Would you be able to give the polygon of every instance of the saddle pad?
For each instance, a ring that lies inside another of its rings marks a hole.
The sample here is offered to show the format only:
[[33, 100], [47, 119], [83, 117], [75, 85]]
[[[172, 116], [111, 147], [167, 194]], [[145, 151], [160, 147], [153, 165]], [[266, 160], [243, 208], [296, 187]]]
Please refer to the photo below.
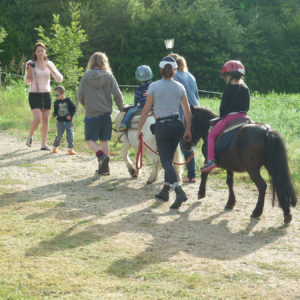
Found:
[[119, 130], [121, 123], [122, 122], [124, 118], [126, 113], [124, 112], [119, 112], [116, 117], [115, 122], [114, 120], [114, 124], [116, 131], [120, 131]]
[[246, 124], [252, 123], [252, 122], [251, 118], [247, 117], [243, 117], [245, 118], [238, 118], [229, 122], [226, 126], [222, 134], [226, 133], [230, 131], [238, 128]]
[[238, 130], [242, 125], [241, 124], [238, 128], [232, 129], [231, 130], [227, 132], [223, 132], [217, 140], [216, 145], [215, 151], [217, 152], [225, 150], [230, 144], [231, 141], [233, 137], [237, 132]]
[[[128, 129], [138, 129], [139, 121], [140, 121], [141, 113], [143, 111], [139, 110], [132, 118], [130, 122], [129, 121]], [[154, 114], [152, 110], [151, 111], [148, 116], [148, 117], [153, 116], [154, 116]]]
[[141, 114], [141, 110], [137, 111], [130, 121], [128, 125], [128, 129], [138, 129], [138, 125], [140, 120]]

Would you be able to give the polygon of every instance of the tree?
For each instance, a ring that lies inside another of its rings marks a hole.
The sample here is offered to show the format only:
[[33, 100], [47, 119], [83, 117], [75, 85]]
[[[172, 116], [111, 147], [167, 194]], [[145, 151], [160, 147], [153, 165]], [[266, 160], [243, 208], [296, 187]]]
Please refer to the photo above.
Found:
[[[231, 59], [241, 59], [246, 67], [246, 80], [252, 90], [263, 92], [273, 91], [282, 92], [300, 92], [300, 57], [299, 53], [300, 43], [300, 0], [142, 0], [72, 0], [80, 4], [80, 22], [86, 33], [89, 42], [82, 44], [83, 57], [81, 53], [69, 64], [71, 52], [75, 46], [79, 49], [86, 36], [79, 38], [77, 31], [82, 29], [79, 23], [79, 5], [77, 9], [78, 17], [74, 19], [79, 29], [74, 28], [69, 5], [70, 1], [54, 0], [0, 0], [0, 24], [9, 34], [1, 45], [0, 60], [3, 65], [11, 65], [12, 61], [19, 62], [22, 56], [28, 57], [32, 56], [32, 47], [41, 33], [51, 39], [51, 43], [47, 45], [50, 53], [59, 65], [68, 81], [75, 83], [77, 78], [72, 79], [73, 66], [85, 66], [90, 55], [95, 51], [100, 50], [107, 53], [114, 73], [121, 84], [137, 83], [134, 76], [135, 68], [141, 64], [149, 64], [154, 72], [154, 80], [160, 76], [157, 64], [160, 58], [167, 54], [164, 44], [164, 38], [175, 37], [175, 51], [186, 57], [190, 70], [195, 76], [201, 89], [222, 90], [224, 86], [218, 75], [220, 68], [225, 61]], [[38, 32], [33, 29], [39, 26], [42, 31]], [[54, 25], [51, 17], [55, 14]], [[63, 63], [68, 62], [68, 67]]]
[[48, 29], [50, 26], [52, 19], [52, 14], [55, 13], [65, 14], [67, 10], [65, 2], [58, 0], [45, 1], [43, 0], [0, 0], [0, 24], [7, 31], [8, 35], [1, 47], [4, 51], [0, 55], [0, 59], [4, 65], [10, 64], [12, 60], [19, 62], [22, 58], [24, 56], [28, 58], [32, 56], [32, 49], [37, 40], [37, 32], [33, 29], [41, 25]]
[[[7, 35], [7, 33], [4, 28], [0, 27], [0, 45], [2, 43]], [[0, 49], [1, 53], [3, 50]]]
[[50, 29], [50, 33], [48, 36], [44, 27], [40, 26], [36, 29], [40, 38], [40, 41], [44, 42], [48, 50], [49, 54], [53, 59], [59, 70], [61, 70], [64, 76], [64, 85], [68, 88], [75, 90], [78, 84], [79, 78], [83, 73], [83, 68], [79, 67], [78, 60], [82, 56], [81, 45], [88, 40], [84, 29], [82, 29], [79, 19], [80, 17], [80, 5], [76, 3], [70, 2], [70, 6], [69, 9], [71, 17], [71, 26], [63, 26], [60, 22], [60, 15], [53, 14], [53, 23]]

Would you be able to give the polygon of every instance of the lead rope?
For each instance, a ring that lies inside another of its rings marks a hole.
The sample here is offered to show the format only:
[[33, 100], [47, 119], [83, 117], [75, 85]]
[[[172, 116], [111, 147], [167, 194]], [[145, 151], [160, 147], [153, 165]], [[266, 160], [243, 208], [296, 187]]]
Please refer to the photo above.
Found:
[[[138, 170], [142, 168], [143, 164], [143, 145], [144, 145], [151, 151], [157, 155], [159, 155], [160, 154], [145, 142], [143, 137], [140, 137], [139, 139], [139, 143], [138, 150], [136, 156], [136, 169]], [[173, 161], [173, 164], [178, 165], [185, 165], [189, 163], [194, 157], [194, 151], [186, 161], [182, 163], [176, 162]]]

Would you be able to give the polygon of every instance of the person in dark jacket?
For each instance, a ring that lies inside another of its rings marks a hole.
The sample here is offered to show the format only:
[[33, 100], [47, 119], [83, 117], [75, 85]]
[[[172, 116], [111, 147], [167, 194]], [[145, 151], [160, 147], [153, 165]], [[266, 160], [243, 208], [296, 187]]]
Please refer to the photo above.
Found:
[[215, 147], [216, 141], [218, 137], [226, 127], [227, 123], [238, 118], [245, 117], [249, 109], [250, 101], [250, 92], [247, 86], [243, 80], [243, 76], [245, 75], [245, 68], [240, 61], [231, 60], [231, 61], [226, 62], [222, 68], [221, 72], [227, 85], [223, 93], [222, 100], [220, 106], [220, 120], [211, 130], [208, 135], [208, 152], [207, 161], [203, 168], [201, 168], [201, 172], [208, 172], [215, 168], [216, 168], [215, 157]]
[[74, 131], [72, 119], [76, 111], [76, 107], [70, 98], [65, 97], [65, 88], [62, 86], [58, 86], [54, 89], [56, 100], [54, 103], [54, 107], [53, 118], [57, 118], [57, 134], [54, 141], [53, 146], [52, 152], [57, 154], [57, 149], [60, 143], [63, 136], [65, 130], [66, 130], [66, 134], [68, 145], [68, 153], [71, 155], [76, 155], [73, 149], [74, 145]]

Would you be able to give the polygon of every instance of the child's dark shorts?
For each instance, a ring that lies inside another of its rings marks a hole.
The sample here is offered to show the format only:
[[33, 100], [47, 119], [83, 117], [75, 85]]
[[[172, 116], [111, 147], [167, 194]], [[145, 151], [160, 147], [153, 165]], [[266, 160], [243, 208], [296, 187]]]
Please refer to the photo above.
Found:
[[107, 141], [111, 140], [112, 130], [112, 124], [111, 115], [110, 113], [106, 113], [97, 116], [89, 117], [85, 117], [84, 121], [85, 123], [85, 139], [86, 141], [90, 140], [95, 141], [101, 140], [99, 141]]
[[39, 93], [34, 93], [30, 92], [29, 95], [29, 102], [31, 109], [52, 110], [51, 109], [51, 95], [49, 92]]

